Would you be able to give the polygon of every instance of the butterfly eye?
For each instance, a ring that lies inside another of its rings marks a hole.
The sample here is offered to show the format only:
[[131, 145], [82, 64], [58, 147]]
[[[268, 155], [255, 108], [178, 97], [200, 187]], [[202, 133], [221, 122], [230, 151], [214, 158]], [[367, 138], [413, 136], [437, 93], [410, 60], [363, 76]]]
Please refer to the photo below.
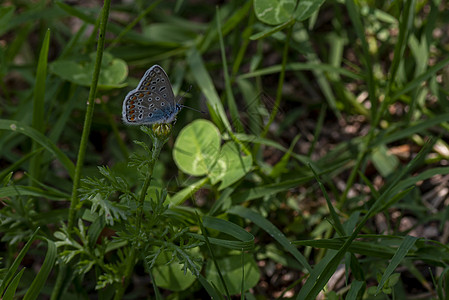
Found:
[[165, 104], [165, 102], [161, 102], [161, 106], [164, 106]]

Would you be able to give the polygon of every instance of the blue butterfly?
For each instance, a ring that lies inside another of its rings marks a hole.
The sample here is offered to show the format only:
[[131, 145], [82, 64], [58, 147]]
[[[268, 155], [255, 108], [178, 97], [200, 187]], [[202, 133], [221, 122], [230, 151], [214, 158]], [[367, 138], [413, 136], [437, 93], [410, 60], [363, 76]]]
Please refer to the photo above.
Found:
[[172, 87], [168, 77], [164, 70], [158, 65], [154, 65], [146, 71], [140, 82], [136, 88], [128, 93], [123, 102], [122, 115], [123, 123], [131, 125], [144, 125], [166, 123], [170, 123], [176, 120], [176, 116], [183, 106], [176, 102]]

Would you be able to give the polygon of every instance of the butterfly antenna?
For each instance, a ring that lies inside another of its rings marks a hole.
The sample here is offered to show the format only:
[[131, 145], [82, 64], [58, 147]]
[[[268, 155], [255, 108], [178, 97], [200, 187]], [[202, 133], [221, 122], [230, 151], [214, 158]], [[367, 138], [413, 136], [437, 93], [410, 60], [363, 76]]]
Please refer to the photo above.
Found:
[[[206, 112], [187, 106], [186, 106], [182, 104], [180, 104], [183, 108], [187, 108], [197, 112], [199, 112], [203, 114], [207, 113]], [[179, 105], [179, 102], [183, 99], [186, 94], [187, 93], [191, 90], [192, 86], [191, 84], [188, 90], [184, 92], [183, 96], [179, 99], [178, 103]]]
[[178, 103], [179, 105], [179, 102], [183, 99], [186, 94], [187, 93], [191, 90], [192, 86], [191, 84], [189, 88], [189, 89], [183, 93], [183, 94], [179, 100]]

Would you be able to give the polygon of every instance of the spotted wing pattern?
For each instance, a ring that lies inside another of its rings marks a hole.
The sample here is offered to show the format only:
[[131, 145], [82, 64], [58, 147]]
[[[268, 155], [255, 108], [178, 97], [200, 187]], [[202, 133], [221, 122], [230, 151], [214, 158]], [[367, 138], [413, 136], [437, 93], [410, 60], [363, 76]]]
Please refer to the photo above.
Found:
[[148, 69], [145, 73], [136, 89], [133, 90], [128, 93], [123, 103], [123, 119], [124, 123], [138, 125], [160, 123], [169, 123], [174, 121], [181, 106], [175, 102], [175, 99], [171, 85], [168, 77], [164, 70], [159, 65], [155, 65]]

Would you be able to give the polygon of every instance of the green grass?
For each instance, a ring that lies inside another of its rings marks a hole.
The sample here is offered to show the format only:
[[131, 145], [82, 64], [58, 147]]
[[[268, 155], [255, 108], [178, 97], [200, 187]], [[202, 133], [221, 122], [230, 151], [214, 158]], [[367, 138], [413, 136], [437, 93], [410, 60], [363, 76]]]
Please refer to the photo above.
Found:
[[[1, 252], [0, 293], [2, 299], [85, 299], [212, 298], [379, 299], [448, 299], [449, 271], [447, 175], [449, 113], [447, 15], [448, 4], [440, 1], [297, 1], [230, 1], [214, 5], [208, 1], [136, 1], [85, 5], [56, 2], [11, 1], [0, 5], [0, 221]], [[125, 126], [121, 119], [123, 99], [138, 83], [145, 70], [157, 63], [166, 70], [178, 99], [185, 94], [182, 103], [206, 114], [184, 108], [173, 125]]]

